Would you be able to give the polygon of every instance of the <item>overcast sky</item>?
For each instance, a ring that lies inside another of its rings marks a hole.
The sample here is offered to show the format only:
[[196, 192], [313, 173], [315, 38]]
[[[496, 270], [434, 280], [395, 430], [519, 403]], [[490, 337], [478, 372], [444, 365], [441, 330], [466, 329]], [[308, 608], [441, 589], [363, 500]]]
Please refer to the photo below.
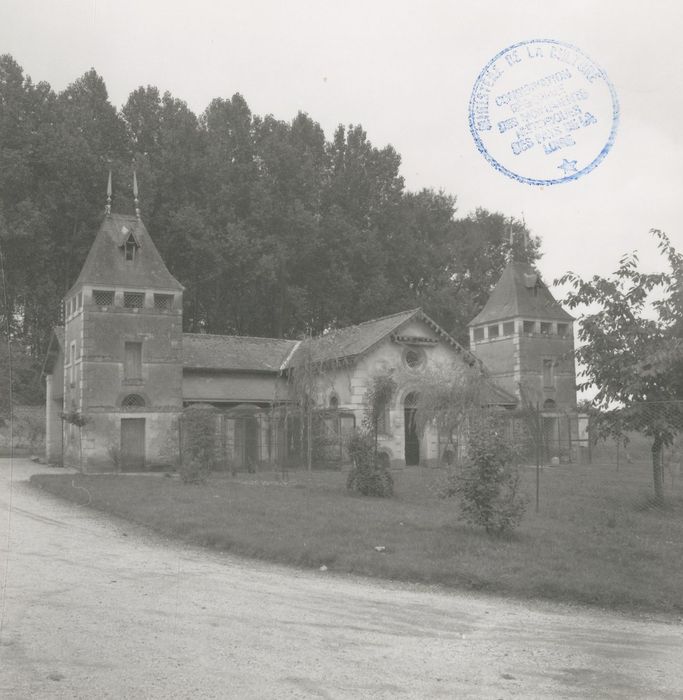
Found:
[[[391, 143], [402, 156], [402, 171], [409, 189], [440, 188], [457, 196], [460, 214], [481, 206], [524, 218], [533, 232], [543, 237], [542, 273], [548, 282], [568, 269], [587, 275], [612, 272], [621, 254], [638, 248], [647, 270], [662, 268], [648, 229], [664, 228], [678, 247], [683, 248], [681, 205], [683, 197], [683, 53], [679, 45], [683, 22], [683, 3], [671, 1], [565, 2], [532, 1], [500, 2], [392, 2], [301, 0], [256, 2], [151, 0], [2, 0], [0, 7], [0, 52], [9, 52], [35, 81], [45, 80], [59, 91], [92, 67], [104, 78], [112, 102], [120, 108], [135, 87], [151, 84], [184, 100], [200, 114], [212, 99], [242, 92], [253, 112], [290, 120], [300, 109], [322, 124], [329, 138], [337, 124], [361, 123], [376, 146]], [[575, 45], [602, 67], [616, 88], [622, 114], [613, 150], [595, 170], [577, 180], [543, 188], [519, 183], [494, 170], [476, 149], [468, 127], [468, 100], [478, 73], [502, 48], [532, 38], [554, 39]]]

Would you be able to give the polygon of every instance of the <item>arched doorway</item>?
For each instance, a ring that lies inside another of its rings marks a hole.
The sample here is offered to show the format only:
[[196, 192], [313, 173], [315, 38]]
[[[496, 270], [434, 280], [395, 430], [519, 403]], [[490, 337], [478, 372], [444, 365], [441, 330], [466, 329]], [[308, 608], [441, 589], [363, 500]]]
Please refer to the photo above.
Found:
[[260, 426], [258, 415], [262, 409], [256, 405], [240, 404], [227, 412], [226, 417], [234, 422], [234, 440], [232, 453], [235, 468], [238, 470], [255, 471], [259, 460], [259, 438]]
[[417, 407], [418, 396], [417, 392], [409, 392], [404, 399], [404, 430], [405, 460], [406, 466], [418, 465], [420, 460], [420, 443], [415, 418]]

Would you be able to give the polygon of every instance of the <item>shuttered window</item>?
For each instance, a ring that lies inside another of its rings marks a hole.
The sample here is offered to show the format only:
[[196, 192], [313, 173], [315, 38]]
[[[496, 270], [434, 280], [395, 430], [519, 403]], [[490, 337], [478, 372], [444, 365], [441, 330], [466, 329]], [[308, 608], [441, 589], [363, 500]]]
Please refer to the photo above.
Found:
[[142, 379], [142, 342], [126, 342], [124, 348], [125, 359], [124, 362], [124, 375], [125, 379]]

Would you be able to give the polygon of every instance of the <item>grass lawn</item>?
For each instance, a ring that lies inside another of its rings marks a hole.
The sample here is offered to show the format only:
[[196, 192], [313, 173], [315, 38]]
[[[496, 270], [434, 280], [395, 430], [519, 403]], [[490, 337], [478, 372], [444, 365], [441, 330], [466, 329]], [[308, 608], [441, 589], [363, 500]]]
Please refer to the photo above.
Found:
[[683, 613], [683, 474], [667, 480], [668, 507], [662, 511], [650, 508], [651, 472], [647, 463], [612, 465], [546, 467], [541, 473], [540, 510], [534, 512], [535, 469], [524, 470], [524, 485], [530, 497], [527, 513], [519, 529], [507, 537], [492, 537], [459, 521], [456, 502], [437, 497], [444, 480], [443, 471], [416, 467], [395, 472], [396, 496], [391, 499], [364, 498], [345, 492], [345, 474], [338, 472], [291, 472], [285, 483], [274, 473], [236, 476], [215, 474], [204, 485], [183, 485], [178, 478], [161, 475], [34, 475], [34, 485], [80, 504], [113, 513], [167, 535], [212, 548], [299, 566], [327, 567], [331, 570], [528, 597], [573, 601], [633, 611]]

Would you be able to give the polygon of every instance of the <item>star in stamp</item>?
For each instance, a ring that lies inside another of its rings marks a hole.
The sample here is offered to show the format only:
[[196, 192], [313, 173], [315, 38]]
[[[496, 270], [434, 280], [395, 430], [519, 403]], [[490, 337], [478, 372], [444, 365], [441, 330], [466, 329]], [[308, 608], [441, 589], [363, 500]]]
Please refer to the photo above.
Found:
[[615, 90], [604, 71], [579, 49], [569, 44], [553, 40], [530, 40], [515, 44], [497, 54], [482, 70], [475, 83], [469, 105], [469, 126], [478, 149], [494, 168], [519, 182], [535, 185], [550, 185], [574, 180], [592, 171], [607, 155], [615, 139], [619, 116], [619, 106]]

